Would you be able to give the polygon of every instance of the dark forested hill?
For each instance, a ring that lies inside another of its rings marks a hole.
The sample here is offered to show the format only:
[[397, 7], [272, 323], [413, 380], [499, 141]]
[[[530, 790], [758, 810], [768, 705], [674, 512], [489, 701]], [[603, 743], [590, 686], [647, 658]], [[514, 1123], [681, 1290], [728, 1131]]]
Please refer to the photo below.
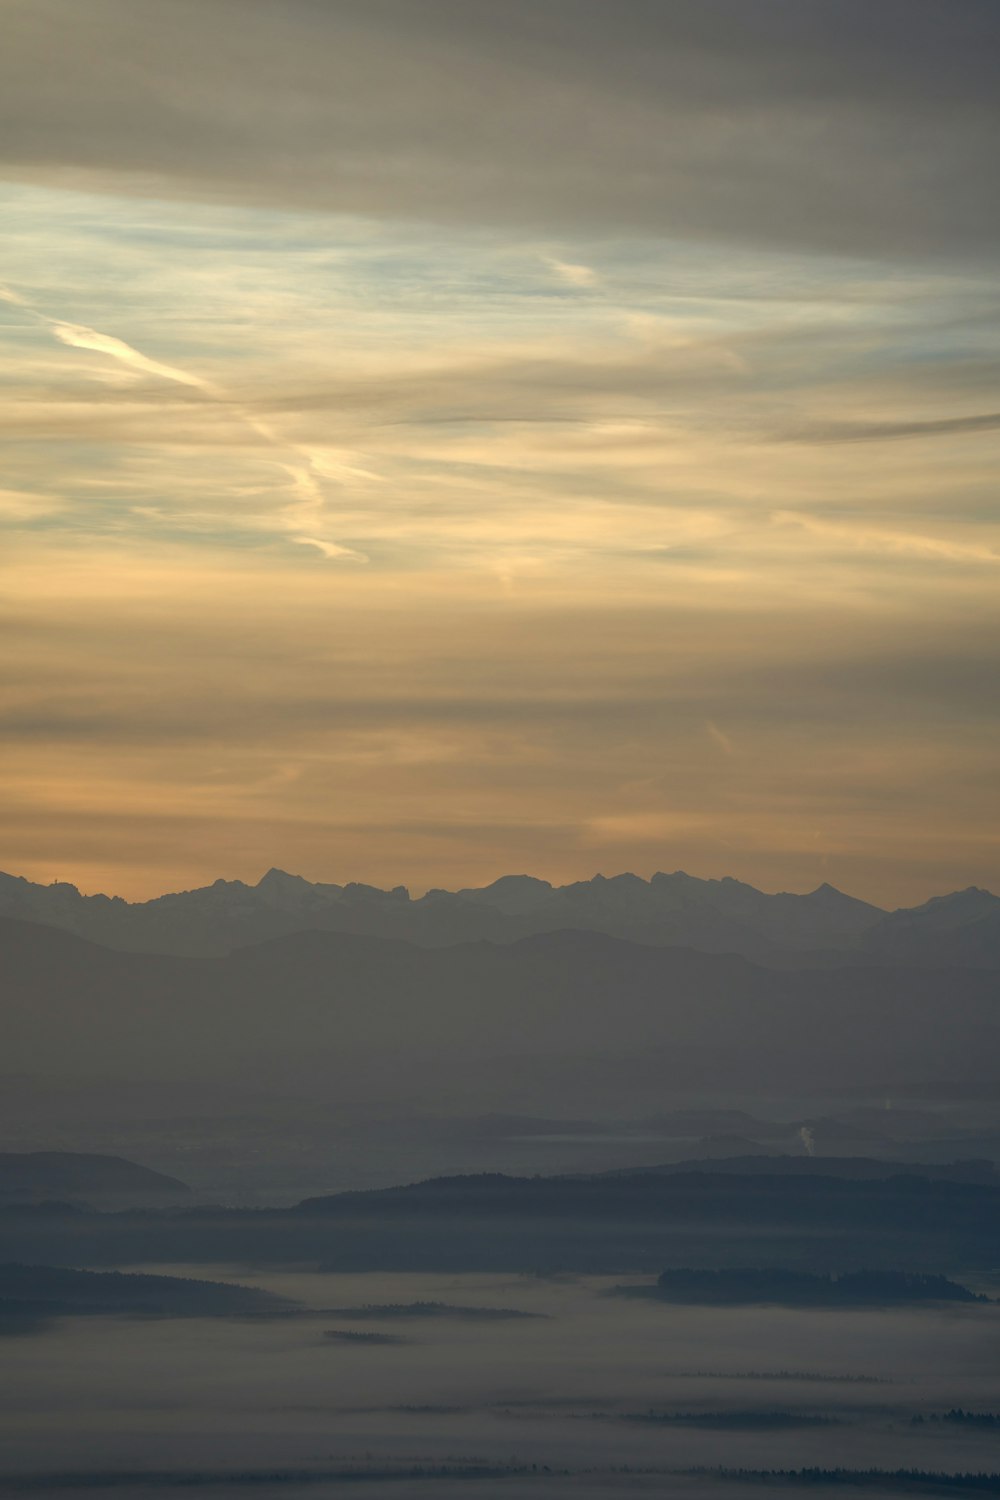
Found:
[[956, 1238], [970, 1227], [1000, 1229], [1000, 1187], [937, 1181], [905, 1176], [867, 1182], [818, 1174], [812, 1178], [758, 1177], [691, 1171], [667, 1176], [642, 1171], [605, 1177], [519, 1178], [488, 1174], [433, 1179], [401, 1187], [307, 1199], [290, 1212], [305, 1216], [364, 1217], [402, 1220], [435, 1217], [478, 1220], [514, 1218], [597, 1220], [612, 1223], [673, 1221], [679, 1225], [801, 1225], [903, 1229], [920, 1227], [930, 1215], [945, 1215]]
[[691, 1171], [670, 1175], [641, 1172], [604, 1177], [517, 1177], [486, 1173], [434, 1179], [390, 1189], [342, 1193], [305, 1200], [293, 1209], [251, 1212], [211, 1208], [139, 1214], [90, 1214], [24, 1209], [0, 1211], [0, 1257], [101, 1265], [183, 1262], [311, 1263], [325, 1269], [660, 1272], [670, 1265], [705, 1270], [781, 1267], [822, 1274], [907, 1268], [912, 1274], [991, 1277], [1000, 1225], [1000, 1187], [900, 1175], [872, 1181], [828, 1176], [760, 1176]]
[[254, 1287], [174, 1276], [92, 1271], [62, 1267], [9, 1262], [0, 1264], [0, 1316], [23, 1311], [33, 1316], [128, 1314], [180, 1317], [229, 1316], [266, 1316], [290, 1311], [292, 1303]]
[[168, 1197], [183, 1197], [188, 1191], [186, 1185], [176, 1179], [119, 1157], [71, 1152], [0, 1153], [0, 1203], [44, 1199], [156, 1199]]

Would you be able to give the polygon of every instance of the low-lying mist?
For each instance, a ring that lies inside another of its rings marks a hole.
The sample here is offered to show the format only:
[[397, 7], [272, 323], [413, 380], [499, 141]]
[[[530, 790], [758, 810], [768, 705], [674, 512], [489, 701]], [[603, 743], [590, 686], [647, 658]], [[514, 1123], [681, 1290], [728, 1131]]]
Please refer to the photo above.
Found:
[[[43, 1330], [4, 1339], [3, 1472], [56, 1492], [84, 1488], [131, 1493], [181, 1477], [196, 1491], [228, 1471], [256, 1493], [266, 1472], [282, 1495], [296, 1491], [296, 1470], [373, 1472], [394, 1493], [423, 1493], [385, 1472], [463, 1465], [521, 1469], [519, 1494], [554, 1485], [577, 1494], [620, 1494], [624, 1468], [661, 1473], [703, 1467], [770, 1469], [837, 1466], [954, 1472], [998, 1468], [997, 1434], [987, 1426], [912, 1420], [954, 1409], [1000, 1411], [1000, 1374], [995, 1357], [1000, 1308], [983, 1305], [875, 1311], [684, 1307], [609, 1297], [615, 1279], [510, 1275], [324, 1274], [315, 1271], [172, 1265], [154, 1270], [256, 1286], [301, 1304], [304, 1315], [287, 1318], [147, 1320], [124, 1317], [64, 1319]], [[539, 1316], [420, 1316], [413, 1308], [431, 1305]], [[476, 1494], [499, 1493], [500, 1477], [486, 1473], [462, 1481]], [[379, 1340], [327, 1336], [363, 1330], [384, 1335]], [[702, 1494], [723, 1480], [684, 1480]]]

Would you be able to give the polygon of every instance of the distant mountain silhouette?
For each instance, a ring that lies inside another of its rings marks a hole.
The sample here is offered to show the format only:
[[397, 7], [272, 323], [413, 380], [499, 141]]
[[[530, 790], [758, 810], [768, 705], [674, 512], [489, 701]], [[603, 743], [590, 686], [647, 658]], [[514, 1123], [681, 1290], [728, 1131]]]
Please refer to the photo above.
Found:
[[900, 910], [887, 915], [863, 934], [860, 946], [865, 955], [884, 959], [941, 964], [964, 964], [994, 966], [1000, 963], [1000, 900], [990, 892], [971, 886], [966, 890], [935, 898], [916, 908]]
[[0, 1203], [19, 1202], [55, 1199], [66, 1201], [116, 1199], [157, 1199], [182, 1196], [190, 1191], [181, 1181], [120, 1157], [70, 1152], [32, 1152], [28, 1153], [0, 1153]]
[[1000, 898], [976, 889], [942, 897], [910, 910], [888, 913], [824, 884], [808, 894], [767, 894], [735, 879], [703, 880], [680, 872], [656, 874], [648, 881], [627, 873], [559, 886], [525, 875], [510, 875], [480, 889], [434, 890], [414, 900], [402, 886], [386, 891], [362, 884], [321, 884], [273, 868], [254, 886], [220, 879], [210, 886], [134, 904], [104, 895], [84, 896], [71, 884], [37, 885], [15, 876], [0, 874], [0, 915], [56, 926], [121, 950], [206, 957], [306, 929], [400, 939], [430, 948], [481, 940], [508, 944], [528, 936], [562, 930], [589, 931], [655, 946], [684, 946], [711, 953], [734, 953], [776, 966], [849, 961], [888, 963], [931, 962], [1000, 967]]
[[501, 945], [480, 942], [431, 951], [388, 939], [306, 931], [213, 959], [120, 953], [40, 925], [0, 919], [0, 967], [6, 1003], [0, 1012], [0, 1053], [5, 1071], [71, 1080], [146, 1079], [217, 1087], [256, 1086], [273, 1092], [462, 1109], [578, 1114], [594, 1106], [634, 1114], [642, 1099], [654, 1106], [672, 1088], [810, 1089], [863, 1086], [886, 1089], [924, 1078], [944, 1077], [974, 1085], [1000, 1072], [1000, 1015], [995, 974], [987, 970], [879, 969], [777, 970], [734, 956], [643, 946], [593, 933], [556, 932]]

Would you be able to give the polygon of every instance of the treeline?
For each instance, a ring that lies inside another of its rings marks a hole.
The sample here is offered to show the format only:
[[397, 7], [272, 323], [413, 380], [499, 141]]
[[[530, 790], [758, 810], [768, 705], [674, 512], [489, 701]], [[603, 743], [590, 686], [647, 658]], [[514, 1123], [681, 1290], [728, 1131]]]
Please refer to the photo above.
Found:
[[324, 1330], [323, 1337], [328, 1341], [371, 1346], [400, 1345], [411, 1342], [400, 1335], [380, 1332], [353, 1330]]
[[826, 1415], [782, 1410], [662, 1411], [651, 1410], [643, 1412], [621, 1414], [620, 1420], [656, 1425], [675, 1425], [717, 1430], [734, 1429], [763, 1429], [770, 1430], [806, 1427], [822, 1427], [839, 1425], [839, 1419]]
[[0, 1483], [5, 1493], [46, 1493], [62, 1490], [125, 1490], [180, 1488], [252, 1488], [285, 1485], [306, 1486], [413, 1480], [464, 1481], [534, 1477], [568, 1477], [570, 1470], [538, 1464], [443, 1463], [393, 1467], [283, 1468], [239, 1470], [196, 1470], [78, 1471], [0, 1475]]
[[982, 1303], [990, 1300], [941, 1275], [891, 1270], [864, 1270], [834, 1275], [775, 1268], [767, 1269], [745, 1268], [710, 1270], [683, 1268], [664, 1271], [657, 1280], [656, 1294], [664, 1300], [704, 1304], [763, 1303], [816, 1306], [879, 1305], [933, 1301]]
[[697, 1370], [668, 1372], [673, 1378], [745, 1381], [796, 1381], [812, 1383], [833, 1383], [877, 1385], [889, 1383], [882, 1377], [866, 1374], [849, 1374], [787, 1370], [763, 1371], [736, 1371]]
[[911, 1420], [912, 1425], [934, 1424], [939, 1422], [970, 1426], [983, 1429], [1000, 1429], [1000, 1413], [967, 1411], [961, 1408], [954, 1408], [942, 1414], [932, 1414], [926, 1417], [920, 1414], [915, 1415]]
[[436, 1301], [420, 1301], [411, 1303], [367, 1304], [351, 1307], [336, 1307], [323, 1310], [329, 1316], [355, 1320], [372, 1320], [406, 1318], [444, 1318], [489, 1321], [544, 1318], [548, 1315], [515, 1309], [454, 1305]]
[[951, 1473], [913, 1469], [860, 1469], [811, 1467], [798, 1469], [765, 1469], [697, 1467], [681, 1471], [684, 1475], [762, 1483], [785, 1482], [798, 1485], [837, 1485], [870, 1488], [972, 1491], [1000, 1495], [1000, 1472], [981, 1472]]

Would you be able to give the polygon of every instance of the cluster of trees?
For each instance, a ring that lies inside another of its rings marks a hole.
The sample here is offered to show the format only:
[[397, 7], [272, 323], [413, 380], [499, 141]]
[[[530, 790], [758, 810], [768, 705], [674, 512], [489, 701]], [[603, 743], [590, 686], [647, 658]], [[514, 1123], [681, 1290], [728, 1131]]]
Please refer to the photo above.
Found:
[[809, 1467], [798, 1469], [779, 1469], [713, 1468], [700, 1467], [684, 1470], [685, 1474], [734, 1480], [771, 1483], [783, 1481], [799, 1485], [841, 1485], [858, 1487], [905, 1488], [942, 1491], [951, 1489], [996, 1494], [1000, 1493], [1000, 1472], [983, 1472], [948, 1473], [915, 1469], [861, 1469]]
[[773, 1429], [837, 1425], [838, 1419], [818, 1414], [781, 1410], [660, 1411], [651, 1409], [646, 1412], [622, 1414], [622, 1420], [651, 1424], [689, 1426], [713, 1429], [732, 1429], [755, 1428]]
[[355, 1344], [361, 1344], [369, 1346], [399, 1345], [410, 1342], [399, 1335], [379, 1332], [352, 1330], [325, 1330], [323, 1336], [327, 1341]]
[[944, 1422], [990, 1429], [1000, 1428], [1000, 1414], [989, 1412], [981, 1412], [967, 1411], [961, 1408], [953, 1408], [942, 1414], [932, 1414], [928, 1417], [918, 1414], [911, 1419], [912, 1425], [922, 1425], [926, 1422], [933, 1423]]
[[884, 1378], [868, 1374], [844, 1374], [780, 1369], [771, 1371], [733, 1371], [711, 1370], [679, 1371], [673, 1372], [678, 1378], [744, 1381], [797, 1381], [811, 1383], [836, 1383], [877, 1385], [887, 1383]]
[[238, 1470], [167, 1470], [59, 1472], [20, 1476], [17, 1484], [18, 1492], [47, 1494], [52, 1489], [86, 1488], [99, 1491], [107, 1486], [126, 1491], [150, 1488], [245, 1489], [286, 1485], [309, 1486], [359, 1482], [438, 1479], [457, 1480], [505, 1479], [539, 1475], [568, 1476], [570, 1471], [536, 1463], [495, 1464], [457, 1461], [447, 1462], [395, 1466], [364, 1467], [353, 1465], [336, 1468], [285, 1468]]
[[683, 1268], [664, 1271], [657, 1281], [657, 1295], [672, 1301], [699, 1303], [778, 1303], [800, 1305], [877, 1305], [926, 1301], [983, 1302], [990, 1300], [941, 1275], [890, 1270], [867, 1270], [831, 1275], [776, 1268], [768, 1269], [746, 1268], [710, 1270]]
[[495, 1320], [526, 1319], [540, 1318], [546, 1315], [516, 1309], [453, 1305], [436, 1301], [419, 1301], [414, 1303], [364, 1304], [354, 1307], [331, 1308], [327, 1310], [331, 1316], [360, 1320], [408, 1318], [452, 1318], [490, 1321]]

